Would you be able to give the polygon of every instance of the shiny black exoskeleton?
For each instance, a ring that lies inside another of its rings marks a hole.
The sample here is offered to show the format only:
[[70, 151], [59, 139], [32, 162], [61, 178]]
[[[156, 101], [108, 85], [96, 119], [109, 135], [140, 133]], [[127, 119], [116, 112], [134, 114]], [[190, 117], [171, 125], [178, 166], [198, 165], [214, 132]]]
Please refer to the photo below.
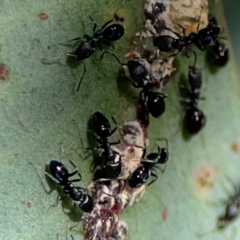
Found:
[[[171, 36], [167, 35], [162, 35], [155, 37], [153, 37], [153, 45], [163, 52], [173, 52], [177, 50], [178, 51], [174, 54], [172, 56], [176, 55], [184, 49], [182, 48], [187, 48], [189, 45], [193, 43], [197, 48], [203, 51], [205, 50], [207, 46], [212, 46], [217, 39], [220, 33], [220, 28], [217, 26], [212, 24], [194, 33], [190, 33], [187, 37], [185, 34], [185, 30], [180, 24], [179, 27], [182, 28], [183, 33], [182, 36], [176, 32], [166, 27], [165, 28], [173, 33], [178, 37], [177, 39]], [[187, 55], [188, 57], [188, 52]]]
[[194, 51], [195, 61], [193, 66], [189, 66], [189, 71], [188, 78], [190, 86], [191, 89], [188, 91], [189, 99], [185, 101], [189, 103], [188, 104], [184, 120], [184, 123], [185, 127], [190, 134], [194, 134], [200, 131], [205, 124], [206, 122], [206, 117], [201, 109], [198, 108], [198, 102], [200, 97], [200, 93], [202, 84], [202, 75], [200, 70], [195, 66], [196, 64], [196, 54]]
[[[168, 161], [168, 152], [167, 148], [162, 148], [158, 147], [158, 153], [149, 153], [145, 159], [146, 149], [144, 149], [143, 155], [142, 157], [141, 164], [132, 174], [128, 181], [128, 185], [132, 188], [136, 188], [141, 186], [147, 182], [150, 177], [151, 176], [155, 178], [155, 179], [151, 181], [148, 185], [150, 185], [158, 179], [157, 171], [156, 170], [157, 164], [164, 164]], [[165, 171], [166, 165], [165, 166], [165, 168], [161, 170], [162, 174]]]
[[168, 35], [162, 35], [155, 37], [153, 37], [153, 45], [163, 52], [173, 52], [177, 50], [178, 51], [174, 54], [172, 54], [172, 56], [176, 55], [183, 50], [184, 47], [187, 47], [188, 43], [188, 39], [185, 35], [185, 31], [183, 28], [183, 36], [182, 36], [176, 32], [175, 32], [170, 29], [166, 27], [163, 27], [166, 29], [174, 33], [178, 38], [178, 39]]
[[101, 60], [105, 54], [110, 54], [116, 59], [119, 64], [125, 67], [127, 67], [129, 73], [133, 81], [132, 84], [133, 84], [140, 88], [145, 86], [150, 80], [150, 74], [144, 65], [139, 62], [140, 59], [138, 58], [131, 60], [130, 60], [126, 63], [122, 63], [117, 56], [113, 53], [108, 51], [104, 51], [101, 56]]
[[[89, 195], [82, 192], [86, 190], [85, 189], [80, 187], [76, 187], [72, 184], [75, 182], [80, 182], [82, 178], [75, 165], [72, 161], [70, 161], [71, 165], [75, 168], [75, 172], [69, 173], [69, 172], [65, 165], [64, 165], [60, 162], [55, 160], [51, 160], [49, 165], [50, 169], [51, 175], [50, 174], [46, 172], [46, 175], [61, 186], [63, 186], [63, 191], [73, 202], [77, 204], [82, 211], [87, 212], [91, 212], [94, 206], [92, 197]], [[79, 178], [77, 179], [70, 180], [69, 178], [77, 174]]]
[[[219, 67], [226, 65], [229, 59], [229, 51], [227, 47], [223, 42], [218, 39], [218, 40], [215, 41], [214, 44], [208, 47], [208, 53], [209, 51], [208, 58], [210, 63], [216, 66], [220, 66]], [[219, 26], [218, 25], [216, 18], [211, 14], [209, 14], [209, 22], [208, 26], [211, 27]]]
[[146, 110], [155, 118], [157, 118], [161, 116], [165, 111], [165, 100], [164, 100], [167, 96], [161, 92], [155, 91], [153, 84], [149, 83], [146, 85], [145, 85], [139, 95], [141, 99], [145, 102]]
[[[123, 21], [124, 19], [119, 17], [115, 14], [113, 19], [112, 19], [108, 21], [98, 30], [96, 30], [97, 26], [96, 22], [93, 27], [93, 34], [92, 36], [86, 35], [72, 39], [72, 41], [74, 41], [83, 40], [76, 49], [73, 53], [67, 54], [70, 56], [75, 57], [77, 61], [84, 60], [88, 58], [94, 53], [97, 48], [102, 49], [103, 44], [107, 45], [111, 45], [111, 43], [120, 39], [124, 34], [124, 28], [121, 24], [117, 23], [113, 23], [114, 19], [116, 21]], [[85, 63], [84, 66], [84, 71], [77, 88], [76, 90], [77, 92], [80, 88], [81, 82], [85, 74], [86, 70]]]
[[105, 51], [104, 51], [102, 55], [102, 56], [106, 53], [110, 53], [118, 62], [120, 64], [127, 67], [130, 75], [133, 81], [131, 81], [132, 85], [137, 88], [142, 88], [141, 92], [139, 93], [139, 97], [144, 101], [146, 110], [148, 112], [154, 117], [157, 118], [161, 116], [164, 113], [165, 109], [165, 103], [164, 98], [166, 98], [166, 95], [155, 90], [155, 87], [151, 80], [151, 75], [148, 71], [144, 65], [139, 62], [139, 59], [131, 60], [130, 60], [125, 64], [126, 63], [121, 63], [117, 56], [113, 53]]
[[[109, 121], [103, 114], [99, 112], [95, 112], [93, 116], [93, 120], [94, 132], [96, 134], [97, 140], [100, 145], [92, 149], [102, 149], [103, 151], [100, 158], [101, 158], [102, 162], [101, 168], [96, 171], [94, 175], [94, 180], [106, 178], [107, 179], [113, 178], [117, 178], [120, 174], [122, 169], [121, 157], [119, 153], [115, 151], [110, 146], [115, 145], [120, 143], [120, 141], [114, 142], [109, 142], [108, 138], [117, 130], [116, 126], [113, 130]], [[113, 122], [116, 124], [116, 120], [112, 117]], [[89, 148], [87, 149], [91, 149], [93, 148]]]

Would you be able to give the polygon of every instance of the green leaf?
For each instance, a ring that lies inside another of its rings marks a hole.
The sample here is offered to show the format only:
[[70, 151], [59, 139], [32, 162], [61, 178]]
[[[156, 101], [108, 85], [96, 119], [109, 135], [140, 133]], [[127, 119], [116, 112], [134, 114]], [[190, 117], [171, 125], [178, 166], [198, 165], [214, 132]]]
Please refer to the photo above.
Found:
[[[82, 188], [90, 184], [92, 157], [86, 158], [82, 147], [88, 147], [87, 132], [88, 120], [95, 111], [101, 111], [108, 116], [113, 115], [119, 124], [135, 119], [135, 112], [133, 96], [138, 92], [121, 82], [118, 74], [120, 67], [112, 58], [107, 56], [98, 64], [99, 51], [91, 58], [86, 61], [87, 71], [79, 93], [74, 94], [74, 89], [83, 71], [83, 64], [73, 68], [57, 64], [51, 65], [41, 64], [41, 58], [58, 58], [61, 63], [65, 63], [66, 53], [73, 49], [58, 44], [91, 32], [93, 24], [88, 15], [92, 16], [100, 26], [112, 17], [117, 10], [125, 19], [126, 36], [115, 44], [115, 52], [124, 62], [124, 54], [130, 50], [130, 41], [135, 32], [139, 30], [144, 19], [144, 1], [122, 1], [116, 0], [96, 1], [88, 0], [14, 1], [3, 0], [0, 4], [1, 8], [0, 61], [0, 93], [1, 119], [0, 150], [1, 154], [0, 169], [0, 214], [1, 218], [0, 229], [0, 239], [42, 240], [57, 239], [57, 234], [64, 240], [66, 236], [66, 223], [70, 219], [69, 226], [79, 223], [80, 213], [70, 206], [71, 201], [64, 201], [54, 208], [47, 209], [55, 202], [57, 195], [56, 186], [46, 180], [44, 172], [45, 166], [52, 159], [60, 159], [69, 167], [68, 158], [76, 163], [83, 177]], [[240, 143], [239, 113], [240, 105], [240, 88], [233, 56], [226, 66], [213, 73], [206, 68], [202, 71], [206, 88], [203, 94], [206, 98], [200, 105], [207, 115], [207, 124], [202, 132], [188, 140], [184, 138], [181, 132], [182, 119], [184, 114], [180, 104], [179, 84], [180, 78], [187, 78], [188, 65], [192, 64], [192, 60], [179, 56], [176, 61], [177, 69], [164, 91], [169, 96], [166, 102], [166, 113], [159, 119], [151, 119], [148, 133], [150, 141], [149, 152], [156, 150], [155, 139], [161, 137], [168, 137], [170, 157], [167, 169], [163, 176], [159, 172], [159, 179], [147, 189], [146, 193], [140, 201], [124, 211], [119, 218], [127, 222], [129, 229], [129, 238], [141, 240], [152, 239], [197, 239], [196, 233], [208, 231], [216, 226], [217, 215], [224, 213], [224, 207], [207, 203], [211, 201], [218, 201], [227, 196], [223, 188], [228, 175], [237, 183], [239, 173], [238, 169], [239, 153], [237, 147]], [[236, 233], [235, 228], [238, 223], [234, 223], [224, 232], [211, 232], [204, 239], [224, 239]], [[198, 188], [194, 185], [197, 175], [197, 182], [202, 181], [205, 172], [209, 172], [212, 178], [204, 188]], [[202, 69], [206, 65], [203, 54], [199, 53], [197, 65]], [[77, 239], [84, 239], [80, 232], [69, 231]], [[45, 193], [42, 182], [46, 188], [54, 190], [50, 195]], [[218, 14], [223, 22], [222, 10], [219, 4]], [[63, 208], [73, 211], [68, 214], [63, 212]], [[65, 150], [60, 152], [60, 142]], [[35, 170], [29, 163], [33, 163], [39, 174]], [[77, 228], [81, 228], [81, 221]], [[74, 124], [73, 119], [79, 126]]]

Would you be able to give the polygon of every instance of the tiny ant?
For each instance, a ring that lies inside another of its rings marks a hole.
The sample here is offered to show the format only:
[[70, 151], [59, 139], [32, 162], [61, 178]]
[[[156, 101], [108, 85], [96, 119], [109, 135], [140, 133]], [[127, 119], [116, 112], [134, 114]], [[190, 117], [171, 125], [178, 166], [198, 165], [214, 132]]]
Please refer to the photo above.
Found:
[[[69, 40], [72, 41], [77, 41], [82, 40], [82, 41], [79, 45], [74, 52], [66, 54], [69, 56], [73, 57], [78, 61], [84, 60], [90, 57], [95, 51], [98, 47], [101, 51], [102, 50], [102, 46], [103, 44], [107, 45], [111, 45], [111, 43], [120, 39], [124, 34], [124, 28], [121, 24], [117, 23], [111, 23], [115, 20], [121, 22], [125, 20], [116, 14], [114, 14], [114, 18], [108, 21], [98, 30], [96, 30], [98, 24], [94, 23], [93, 30], [93, 34], [92, 36], [86, 35]], [[80, 88], [81, 83], [86, 72], [86, 66], [84, 62], [83, 61], [84, 67], [84, 71], [81, 77], [76, 90], [78, 92]], [[92, 21], [93, 21], [92, 17], [90, 16], [89, 16]]]
[[[229, 53], [228, 49], [225, 44], [218, 40], [216, 40], [213, 45], [212, 45], [208, 47], [209, 57], [210, 59], [214, 59], [213, 60], [209, 62], [213, 62], [213, 64], [220, 67], [225, 65], [228, 62], [229, 58]], [[214, 27], [218, 25], [216, 18], [211, 14], [209, 14], [209, 18], [208, 16], [209, 22], [208, 26], [210, 27]]]
[[[144, 149], [142, 157], [141, 164], [132, 174], [128, 181], [128, 183], [129, 187], [134, 188], [135, 188], [139, 187], [147, 182], [150, 177], [151, 176], [155, 178], [155, 179], [151, 181], [148, 185], [148, 186], [155, 182], [158, 178], [156, 171], [156, 164], [165, 164], [168, 160], [168, 142], [166, 138], [162, 139], [165, 140], [167, 145], [167, 148], [162, 148], [158, 147], [158, 152], [156, 153], [152, 153], [148, 154], [145, 159], [146, 152], [146, 148]], [[160, 171], [162, 172], [163, 174], [166, 168], [166, 164], [164, 168], [164, 169]]]
[[227, 203], [225, 210], [225, 214], [222, 216], [218, 218], [217, 227], [218, 229], [222, 229], [224, 228], [233, 220], [240, 214], [240, 188], [233, 184], [230, 178], [228, 178], [228, 179], [234, 187], [235, 190], [235, 194], [230, 197], [228, 201], [224, 201]]
[[[136, 88], [142, 88], [141, 92], [139, 94], [140, 97], [143, 101], [147, 110], [153, 117], [157, 118], [161, 116], [164, 112], [165, 110], [165, 103], [164, 98], [168, 97], [164, 94], [155, 90], [155, 86], [152, 80], [152, 76], [151, 75], [143, 64], [142, 64], [137, 60], [130, 60], [126, 63], [121, 63], [117, 56], [113, 53], [105, 51], [104, 51], [102, 56], [106, 53], [110, 53], [118, 62], [120, 65], [125, 66], [128, 68], [129, 73], [131, 77], [134, 81], [131, 81], [132, 85]], [[147, 118], [145, 118], [146, 120], [147, 122]]]
[[[197, 33], [192, 32], [187, 36], [186, 37], [185, 30], [179, 23], [178, 25], [182, 30], [183, 36], [167, 27], [163, 27], [167, 30], [168, 30], [173, 33], [179, 38], [177, 39], [168, 35], [162, 35], [155, 37], [153, 37], [153, 45], [163, 52], [172, 52], [176, 50], [177, 50], [177, 53], [176, 53], [171, 56], [174, 56], [181, 52], [183, 48], [187, 48], [191, 43], [194, 43], [196, 47], [202, 51], [204, 51], [205, 50], [207, 46], [212, 46], [217, 39], [220, 33], [220, 29], [218, 26], [210, 24], [205, 28], [199, 30], [199, 24], [197, 29]], [[188, 53], [185, 54], [188, 56]]]
[[187, 46], [189, 44], [188, 41], [187, 37], [185, 35], [185, 31], [183, 28], [183, 38], [181, 35], [165, 26], [164, 28], [170, 31], [175, 34], [178, 38], [178, 39], [168, 35], [161, 35], [157, 37], [153, 37], [153, 45], [163, 52], [172, 52], [176, 50], [177, 50], [177, 53], [176, 53], [171, 56], [174, 56], [181, 52], [183, 48]]
[[[80, 182], [82, 179], [81, 175], [77, 169], [75, 164], [70, 160], [69, 160], [71, 164], [75, 169], [75, 171], [71, 173], [70, 174], [67, 168], [67, 167], [60, 162], [55, 160], [51, 160], [49, 165], [50, 169], [51, 175], [49, 173], [45, 172], [46, 175], [61, 186], [63, 186], [63, 191], [74, 203], [78, 204], [79, 208], [84, 212], [91, 212], [94, 206], [92, 197], [82, 192], [86, 190], [84, 188], [72, 186], [74, 182]], [[70, 180], [69, 178], [77, 174], [79, 178], [77, 179]]]
[[150, 74], [144, 65], [145, 64], [140, 63], [141, 58], [135, 58], [132, 60], [130, 60], [126, 63], [122, 63], [119, 59], [114, 53], [107, 51], [103, 51], [103, 52], [101, 56], [101, 60], [106, 53], [110, 54], [116, 59], [118, 63], [124, 67], [127, 67], [129, 73], [134, 82], [132, 82], [133, 85], [138, 88], [142, 88], [146, 85], [147, 85], [150, 80], [150, 78], [149, 80]]
[[206, 118], [202, 110], [198, 108], [197, 104], [200, 96], [200, 91], [202, 84], [202, 76], [201, 72], [196, 66], [197, 57], [195, 52], [193, 52], [195, 57], [194, 65], [193, 66], [189, 66], [189, 69], [188, 78], [191, 89], [192, 90], [188, 91], [189, 99], [185, 100], [184, 101], [189, 103], [185, 116], [184, 123], [185, 121], [185, 126], [188, 131], [190, 134], [194, 134], [200, 131], [205, 124], [206, 122]]
[[[117, 129], [117, 126], [113, 129], [112, 130], [111, 125], [108, 119], [100, 112], [95, 112], [93, 115], [93, 119], [94, 131], [96, 135], [97, 139], [97, 140], [100, 145], [94, 148], [90, 147], [87, 149], [103, 149], [103, 151], [101, 155], [101, 159], [103, 163], [102, 168], [97, 170], [94, 175], [94, 180], [101, 178], [117, 178], [120, 174], [122, 169], [121, 156], [118, 152], [114, 151], [111, 147], [113, 145], [119, 144], [120, 143], [119, 139], [117, 142], [109, 142], [108, 139]], [[117, 124], [115, 119], [112, 117], [113, 122], [117, 125]]]

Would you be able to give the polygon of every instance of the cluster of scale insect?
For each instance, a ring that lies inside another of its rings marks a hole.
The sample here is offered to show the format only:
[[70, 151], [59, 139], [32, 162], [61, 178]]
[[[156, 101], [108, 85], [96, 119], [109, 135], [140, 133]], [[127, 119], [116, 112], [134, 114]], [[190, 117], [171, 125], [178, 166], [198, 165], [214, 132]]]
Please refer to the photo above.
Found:
[[[196, 0], [192, 6], [185, 4], [183, 0], [178, 2], [158, 0], [147, 0], [145, 4], [145, 13], [146, 21], [144, 29], [136, 33], [135, 49], [126, 54], [128, 61], [122, 63], [116, 53], [104, 50], [102, 45], [110, 45], [121, 38], [125, 32], [121, 23], [124, 19], [115, 14], [113, 19], [109, 20], [98, 30], [96, 22], [93, 27], [93, 34], [75, 38], [71, 41], [81, 41], [78, 47], [72, 52], [67, 55], [74, 58], [78, 61], [83, 61], [84, 69], [76, 90], [78, 91], [86, 71], [85, 60], [92, 56], [96, 49], [102, 50], [101, 59], [107, 54], [111, 55], [125, 70], [133, 86], [140, 89], [137, 104], [137, 115], [136, 120], [127, 122], [119, 128], [120, 140], [111, 143], [108, 138], [115, 134], [118, 127], [115, 119], [111, 117], [116, 126], [112, 128], [109, 120], [100, 112], [94, 112], [93, 117], [94, 134], [99, 145], [87, 148], [94, 150], [101, 150], [98, 159], [98, 165], [94, 172], [91, 184], [85, 189], [74, 185], [82, 179], [74, 163], [70, 161], [75, 170], [70, 173], [66, 166], [56, 160], [52, 160], [49, 165], [51, 174], [46, 173], [50, 178], [63, 187], [63, 191], [84, 213], [82, 218], [85, 236], [87, 240], [122, 240], [127, 236], [128, 228], [125, 222], [119, 219], [119, 215], [124, 209], [140, 199], [145, 192], [147, 186], [157, 180], [158, 176], [156, 167], [160, 164], [165, 167], [159, 169], [164, 173], [168, 156], [168, 148], [163, 148], [159, 146], [156, 152], [146, 154], [148, 144], [147, 128], [149, 124], [149, 115], [155, 118], [160, 117], [165, 111], [165, 99], [167, 95], [163, 92], [164, 88], [169, 81], [174, 70], [173, 63], [174, 57], [183, 51], [187, 58], [190, 54], [194, 56], [194, 63], [189, 68], [188, 74], [189, 88], [186, 89], [189, 98], [182, 99], [185, 105], [186, 112], [184, 120], [184, 124], [189, 134], [194, 134], [200, 131], [205, 124], [206, 120], [205, 113], [198, 107], [203, 79], [201, 70], [196, 67], [197, 55], [195, 51], [190, 49], [190, 44], [202, 51], [207, 50], [212, 56], [212, 63], [219, 67], [226, 64], [228, 60], [228, 50], [224, 43], [218, 39], [221, 30], [214, 15], [208, 15], [208, 5], [206, 1]], [[195, 15], [199, 11], [199, 19], [195, 18], [195, 23], [198, 23], [194, 31], [186, 32], [194, 22], [192, 22], [191, 13]], [[187, 8], [179, 14], [179, 2]], [[78, 178], [71, 179], [74, 175]], [[150, 39], [151, 45], [147, 44]], [[164, 139], [167, 146], [168, 142]], [[139, 44], [141, 47], [139, 52]]]

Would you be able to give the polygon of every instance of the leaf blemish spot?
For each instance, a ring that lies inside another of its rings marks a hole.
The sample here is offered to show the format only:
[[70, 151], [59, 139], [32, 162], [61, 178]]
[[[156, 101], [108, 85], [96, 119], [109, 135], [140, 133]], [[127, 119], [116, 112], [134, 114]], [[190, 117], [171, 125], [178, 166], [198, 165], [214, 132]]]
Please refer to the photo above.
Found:
[[38, 17], [41, 18], [39, 19], [44, 21], [48, 19], [48, 15], [45, 13], [43, 12], [38, 15]]
[[9, 78], [9, 72], [8, 68], [5, 64], [1, 63], [0, 64], [0, 80], [4, 80], [3, 81]]
[[162, 219], [165, 221], [167, 219], [168, 215], [168, 211], [167, 207], [164, 207], [161, 214], [162, 215]]
[[238, 153], [239, 149], [239, 147], [237, 143], [233, 142], [231, 145], [231, 149], [234, 153]]
[[26, 206], [29, 208], [31, 208], [31, 202], [26, 202]]
[[213, 165], [209, 163], [205, 163], [196, 167], [193, 174], [193, 188], [195, 192], [199, 197], [204, 195], [210, 190], [214, 187], [216, 176], [216, 167]]

